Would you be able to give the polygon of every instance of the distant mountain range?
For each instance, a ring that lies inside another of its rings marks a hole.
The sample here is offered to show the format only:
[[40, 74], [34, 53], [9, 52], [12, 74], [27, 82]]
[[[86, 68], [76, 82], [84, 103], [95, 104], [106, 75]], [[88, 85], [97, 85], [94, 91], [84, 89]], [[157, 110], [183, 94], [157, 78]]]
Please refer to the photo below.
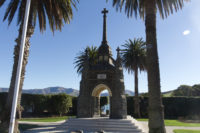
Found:
[[[79, 95], [79, 91], [75, 89], [71, 88], [57, 87], [47, 87], [49, 88], [39, 89], [23, 89], [22, 93], [31, 94], [52, 94], [65, 93], [72, 96], [77, 96]], [[0, 92], [8, 92], [8, 88], [0, 88]]]
[[[25, 89], [21, 92], [23, 93], [30, 94], [52, 94], [65, 93], [72, 96], [78, 96], [79, 94], [79, 90], [74, 89], [72, 88], [56, 87], [47, 87], [49, 88], [39, 89]], [[135, 93], [129, 90], [125, 90], [125, 93], [130, 96], [133, 96], [134, 94]], [[0, 86], [0, 92], [8, 92], [8, 88], [1, 88]], [[108, 96], [108, 93], [102, 93], [101, 96]]]

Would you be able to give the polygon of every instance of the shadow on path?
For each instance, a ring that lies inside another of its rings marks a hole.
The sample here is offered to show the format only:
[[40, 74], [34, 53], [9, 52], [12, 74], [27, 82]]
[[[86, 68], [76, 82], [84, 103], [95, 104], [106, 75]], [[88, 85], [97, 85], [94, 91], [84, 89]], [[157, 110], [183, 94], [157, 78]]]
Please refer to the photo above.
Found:
[[64, 121], [60, 122], [49, 122], [51, 123], [45, 122], [19, 122], [22, 124], [28, 124], [40, 126], [41, 127], [35, 128], [34, 128], [24, 131], [21, 132], [24, 133], [67, 133], [67, 121]]

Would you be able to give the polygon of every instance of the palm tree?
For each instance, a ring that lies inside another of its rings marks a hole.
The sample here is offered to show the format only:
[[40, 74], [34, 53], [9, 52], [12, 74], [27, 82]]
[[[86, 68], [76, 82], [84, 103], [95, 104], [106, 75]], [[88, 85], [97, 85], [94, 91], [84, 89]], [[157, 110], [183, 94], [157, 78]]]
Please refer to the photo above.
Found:
[[89, 64], [89, 65], [93, 65], [97, 63], [97, 58], [98, 50], [96, 46], [94, 47], [95, 46], [88, 47], [90, 46], [87, 46], [84, 51], [79, 52], [78, 56], [75, 57], [75, 63], [74, 61], [75, 67], [76, 69], [77, 67], [77, 72], [78, 74], [82, 74], [84, 67], [84, 66], [86, 62], [87, 59]]
[[130, 39], [123, 45], [121, 45], [125, 48], [121, 50], [122, 52], [122, 60], [123, 66], [127, 69], [128, 73], [133, 73], [134, 71], [135, 85], [135, 89], [134, 106], [134, 112], [139, 118], [141, 117], [140, 110], [139, 100], [138, 87], [138, 70], [143, 71], [145, 71], [146, 67], [145, 65], [146, 51], [146, 47], [145, 42], [141, 39], [143, 38], [138, 38], [137, 40], [136, 37], [133, 41]]
[[162, 19], [166, 18], [167, 16], [171, 14], [175, 11], [177, 11], [183, 7], [184, 3], [184, 1], [189, 1], [187, 0], [113, 0], [113, 7], [114, 5], [118, 11], [119, 8], [121, 12], [122, 9], [124, 5], [125, 7], [125, 12], [129, 18], [133, 16], [133, 14], [136, 18], [138, 14], [145, 22], [146, 32], [147, 57], [147, 66], [148, 78], [149, 100], [149, 133], [165, 133], [164, 116], [164, 114], [161, 95], [160, 78], [159, 62], [158, 57], [157, 47], [156, 28], [156, 15], [158, 10]]
[[[61, 30], [62, 26], [63, 28], [64, 23], [69, 23], [72, 18], [73, 14], [72, 10], [72, 6], [76, 8], [76, 4], [79, 0], [32, 0], [31, 2], [29, 18], [26, 36], [25, 46], [22, 69], [20, 80], [19, 96], [18, 101], [18, 109], [20, 109], [20, 104], [22, 88], [24, 80], [25, 74], [25, 70], [28, 59], [29, 54], [30, 42], [29, 43], [30, 38], [34, 32], [34, 29], [36, 25], [36, 21], [38, 17], [38, 19], [40, 31], [42, 32], [47, 29], [46, 28], [46, 18], [48, 18], [49, 25], [52, 32], [56, 30]], [[13, 98], [15, 81], [17, 69], [19, 52], [21, 36], [22, 34], [23, 20], [25, 12], [26, 0], [11, 0], [9, 4], [5, 13], [3, 21], [8, 20], [8, 22], [9, 26], [14, 17], [16, 12], [18, 13], [17, 24], [18, 26], [19, 24], [19, 33], [17, 39], [15, 40], [17, 44], [16, 45], [14, 51], [14, 61], [11, 80], [6, 105], [3, 112], [1, 112], [1, 121], [6, 129], [8, 128], [10, 118], [10, 114], [12, 106], [12, 102]], [[5, 0], [0, 0], [0, 7], [4, 4]], [[17, 133], [18, 125], [16, 120], [15, 131]]]

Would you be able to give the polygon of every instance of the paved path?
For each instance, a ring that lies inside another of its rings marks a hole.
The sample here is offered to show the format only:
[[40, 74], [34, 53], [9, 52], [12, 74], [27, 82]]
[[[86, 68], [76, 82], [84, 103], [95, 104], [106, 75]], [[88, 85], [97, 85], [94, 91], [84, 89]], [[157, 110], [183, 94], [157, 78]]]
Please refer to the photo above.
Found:
[[42, 126], [38, 128], [29, 129], [31, 130], [24, 131], [21, 133], [58, 133], [56, 132], [61, 133], [66, 133], [66, 121], [52, 122], [27, 122], [23, 121], [22, 123], [22, 121], [18, 123], [23, 124], [29, 124], [33, 125]]
[[[194, 130], [200, 130], [200, 127], [190, 127], [176, 126], [166, 126], [166, 129], [167, 133], [174, 133], [173, 130], [176, 129], [181, 129]], [[144, 128], [148, 129], [148, 122], [141, 122], [140, 120], [140, 122], [143, 126]]]
[[[21, 122], [19, 123], [28, 124], [32, 124], [36, 125], [41, 126], [41, 127], [28, 130], [29, 131], [25, 131], [22, 133], [66, 133], [66, 121], [62, 121], [58, 122]], [[170, 126], [166, 126], [167, 133], [173, 133], [173, 130], [176, 129], [181, 129], [196, 130], [200, 130], [200, 127], [190, 127]], [[142, 124], [144, 128], [148, 129], [148, 123], [146, 122], [140, 122], [142, 121], [138, 122]]]

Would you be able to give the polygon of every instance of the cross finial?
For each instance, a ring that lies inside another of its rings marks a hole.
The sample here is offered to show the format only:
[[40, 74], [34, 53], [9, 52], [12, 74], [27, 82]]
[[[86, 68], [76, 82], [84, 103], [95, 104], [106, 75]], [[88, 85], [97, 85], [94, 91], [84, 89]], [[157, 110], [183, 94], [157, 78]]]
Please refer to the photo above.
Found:
[[120, 48], [118, 46], [116, 50], [117, 52], [118, 55], [120, 52]]
[[104, 14], [105, 17], [106, 15], [108, 12], [108, 11], [105, 7], [104, 10], [103, 9], [102, 14]]
[[121, 60], [120, 51], [121, 51], [119, 47], [118, 46], [116, 50], [117, 52], [117, 60], [120, 61]]
[[107, 34], [106, 36], [107, 32], [107, 30], [106, 27], [107, 29], [106, 24], [106, 20], [107, 16], [105, 15], [109, 12], [108, 11], [105, 7], [102, 12], [103, 16], [103, 37], [102, 44], [107, 44]]

